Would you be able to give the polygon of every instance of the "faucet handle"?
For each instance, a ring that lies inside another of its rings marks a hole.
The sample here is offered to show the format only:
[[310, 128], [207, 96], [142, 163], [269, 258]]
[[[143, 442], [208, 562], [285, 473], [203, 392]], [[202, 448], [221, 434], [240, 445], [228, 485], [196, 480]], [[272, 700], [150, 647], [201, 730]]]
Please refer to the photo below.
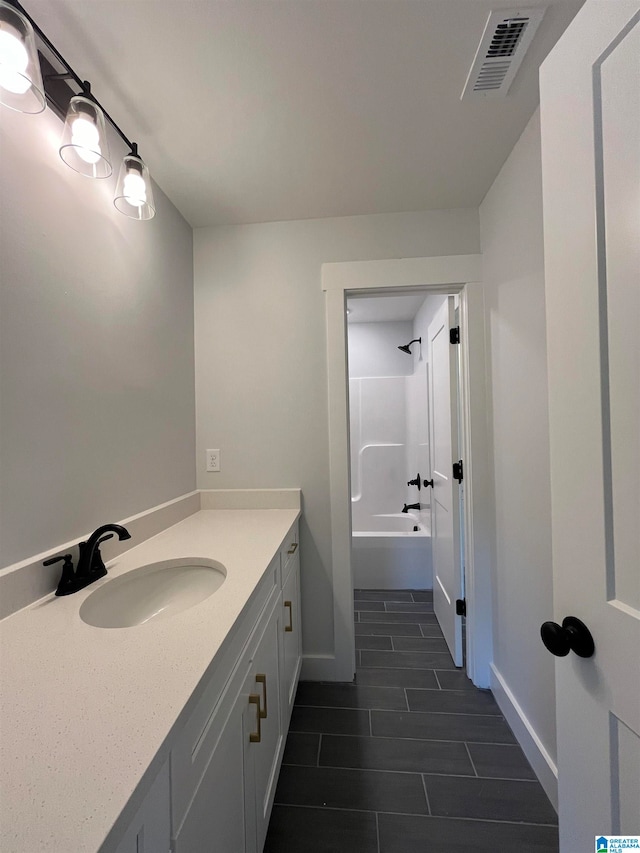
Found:
[[62, 573], [55, 594], [57, 596], [66, 595], [75, 591], [76, 587], [76, 579], [71, 554], [66, 554], [43, 561], [43, 566], [49, 566], [59, 562], [63, 561]]
[[72, 561], [72, 554], [67, 554], [65, 555], [61, 555], [48, 559], [43, 562], [43, 566], [49, 566], [55, 564], [55, 563], [64, 561], [65, 565], [63, 568], [66, 567], [67, 563]]

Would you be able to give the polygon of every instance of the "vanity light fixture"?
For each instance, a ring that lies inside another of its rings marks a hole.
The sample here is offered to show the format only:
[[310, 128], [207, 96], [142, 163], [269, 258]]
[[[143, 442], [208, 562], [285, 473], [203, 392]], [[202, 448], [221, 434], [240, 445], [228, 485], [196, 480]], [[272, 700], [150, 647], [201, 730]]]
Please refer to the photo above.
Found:
[[114, 201], [116, 208], [122, 213], [134, 219], [145, 220], [151, 219], [155, 214], [155, 208], [151, 183], [147, 166], [138, 155], [137, 146], [134, 142], [130, 154], [124, 157], [120, 170]]
[[[107, 121], [130, 149], [123, 160], [114, 198], [115, 208], [132, 219], [147, 220], [156, 215], [149, 169], [139, 155], [136, 143], [132, 143], [91, 92], [90, 82], [83, 81], [17, 0], [0, 0], [0, 102], [17, 111], [28, 113], [42, 112], [47, 104], [65, 121], [60, 149], [61, 159], [75, 171], [92, 178], [107, 178], [113, 173], [106, 132]], [[81, 90], [73, 91], [73, 84]], [[57, 64], [58, 70], [47, 57]]]
[[0, 4], [0, 102], [12, 109], [23, 113], [36, 114], [42, 112], [46, 105], [45, 93], [35, 40], [34, 30], [27, 16], [18, 9], [3, 0]]
[[61, 159], [74, 170], [89, 177], [98, 178], [107, 178], [113, 173], [109, 155], [104, 115], [99, 105], [92, 100], [88, 83], [82, 94], [71, 98], [66, 115], [60, 150]]

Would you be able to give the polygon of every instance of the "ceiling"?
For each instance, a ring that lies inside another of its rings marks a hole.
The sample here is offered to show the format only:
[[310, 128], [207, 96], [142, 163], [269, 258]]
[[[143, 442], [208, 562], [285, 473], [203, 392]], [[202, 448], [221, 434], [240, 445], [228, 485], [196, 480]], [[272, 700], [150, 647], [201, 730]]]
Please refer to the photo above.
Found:
[[155, 180], [193, 227], [213, 225], [478, 206], [536, 107], [538, 66], [584, 0], [546, 0], [547, 12], [506, 99], [459, 99], [490, 9], [522, 9], [540, 3], [502, 0], [22, 0], [25, 7], [92, 90], [130, 138], [136, 140]]
[[357, 296], [351, 297], [347, 300], [347, 320], [348, 324], [363, 323], [401, 321], [412, 321], [429, 294], [425, 291], [395, 295], [389, 295], [385, 294], [371, 297], [361, 297]]

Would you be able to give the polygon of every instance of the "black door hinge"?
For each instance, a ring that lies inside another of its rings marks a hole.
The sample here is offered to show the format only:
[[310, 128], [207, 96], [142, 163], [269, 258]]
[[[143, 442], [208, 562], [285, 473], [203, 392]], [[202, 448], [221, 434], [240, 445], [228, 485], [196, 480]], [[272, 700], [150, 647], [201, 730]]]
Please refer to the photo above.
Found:
[[450, 329], [450, 342], [452, 345], [460, 343], [460, 327], [458, 326]]
[[453, 463], [453, 479], [457, 480], [459, 484], [463, 481], [463, 461], [459, 460], [458, 462]]
[[455, 605], [455, 611], [457, 616], [466, 616], [466, 599], [457, 599]]

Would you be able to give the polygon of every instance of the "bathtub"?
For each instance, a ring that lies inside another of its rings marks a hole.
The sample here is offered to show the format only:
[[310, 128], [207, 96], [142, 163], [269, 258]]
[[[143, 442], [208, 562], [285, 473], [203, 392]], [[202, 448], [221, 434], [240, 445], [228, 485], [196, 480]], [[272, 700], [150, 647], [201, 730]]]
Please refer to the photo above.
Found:
[[399, 513], [374, 515], [354, 520], [351, 557], [354, 589], [433, 589], [431, 539], [428, 523], [417, 515]]

